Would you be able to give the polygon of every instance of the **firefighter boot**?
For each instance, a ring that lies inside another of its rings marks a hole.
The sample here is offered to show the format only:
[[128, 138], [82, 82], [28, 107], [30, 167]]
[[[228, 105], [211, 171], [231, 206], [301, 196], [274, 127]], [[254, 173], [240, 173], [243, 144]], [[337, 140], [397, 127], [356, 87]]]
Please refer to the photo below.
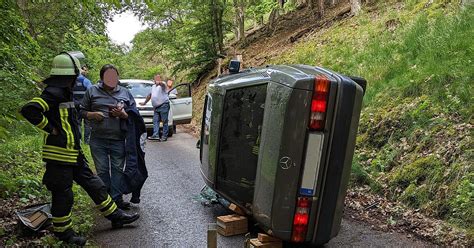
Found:
[[60, 240], [68, 244], [79, 246], [85, 246], [87, 239], [84, 237], [80, 236], [70, 229], [64, 233], [58, 234], [60, 233], [55, 233], [59, 240]]
[[123, 227], [123, 225], [132, 223], [138, 219], [139, 219], [139, 213], [129, 214], [125, 212], [120, 209], [117, 209], [115, 212], [108, 216], [106, 217], [111, 221], [112, 227], [113, 228], [119, 228]]

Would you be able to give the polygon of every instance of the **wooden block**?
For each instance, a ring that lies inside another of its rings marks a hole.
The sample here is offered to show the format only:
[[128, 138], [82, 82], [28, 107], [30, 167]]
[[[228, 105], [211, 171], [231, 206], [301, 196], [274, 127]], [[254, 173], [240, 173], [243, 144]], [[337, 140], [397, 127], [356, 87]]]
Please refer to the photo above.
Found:
[[224, 236], [229, 236], [241, 234], [246, 233], [248, 228], [248, 222], [246, 217], [237, 215], [236, 214], [232, 214], [232, 215], [221, 216], [217, 217], [217, 223], [218, 227], [217, 229], [218, 233]]
[[231, 203], [228, 208], [234, 212], [240, 215], [245, 215], [245, 213], [241, 208], [236, 205], [232, 203]]
[[258, 240], [263, 243], [268, 242], [280, 242], [281, 240], [275, 237], [262, 233], [258, 233]]
[[32, 222], [36, 220], [36, 219], [41, 217], [42, 215], [43, 214], [39, 211], [37, 211], [35, 212], [28, 217], [29, 221]]
[[250, 243], [249, 247], [252, 248], [282, 248], [282, 243], [281, 241], [275, 242], [261, 242], [257, 239], [259, 238], [254, 238], [256, 239], [250, 239]]
[[217, 231], [220, 235], [225, 236], [231, 236], [243, 234], [247, 232], [248, 231], [247, 228], [243, 229], [224, 228], [223, 228], [219, 226], [218, 225]]
[[46, 214], [42, 214], [31, 223], [34, 228], [35, 228], [39, 226], [48, 219], [47, 215]]

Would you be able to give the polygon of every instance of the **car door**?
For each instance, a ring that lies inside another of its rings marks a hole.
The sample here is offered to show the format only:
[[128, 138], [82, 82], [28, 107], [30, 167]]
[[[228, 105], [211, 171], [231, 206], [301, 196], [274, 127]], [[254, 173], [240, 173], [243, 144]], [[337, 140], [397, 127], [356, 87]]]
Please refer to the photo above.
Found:
[[185, 83], [176, 86], [169, 91], [171, 105], [171, 109], [173, 114], [173, 125], [180, 124], [186, 124], [191, 122], [192, 116], [192, 101], [190, 83]]

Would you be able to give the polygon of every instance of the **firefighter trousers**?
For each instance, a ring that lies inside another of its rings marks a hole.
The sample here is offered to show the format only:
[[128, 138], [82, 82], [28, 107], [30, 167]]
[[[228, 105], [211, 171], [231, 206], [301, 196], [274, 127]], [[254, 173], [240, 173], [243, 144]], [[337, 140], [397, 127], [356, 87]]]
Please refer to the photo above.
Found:
[[98, 176], [93, 174], [83, 158], [82, 161], [76, 165], [68, 165], [50, 162], [46, 163], [46, 171], [43, 177], [43, 182], [52, 195], [52, 202], [51, 213], [53, 217], [53, 231], [58, 237], [71, 235], [72, 229], [71, 209], [74, 201], [73, 197], [72, 185], [74, 181], [84, 189], [92, 199], [104, 216], [107, 217], [116, 211], [117, 207], [115, 203], [107, 192], [107, 188]]

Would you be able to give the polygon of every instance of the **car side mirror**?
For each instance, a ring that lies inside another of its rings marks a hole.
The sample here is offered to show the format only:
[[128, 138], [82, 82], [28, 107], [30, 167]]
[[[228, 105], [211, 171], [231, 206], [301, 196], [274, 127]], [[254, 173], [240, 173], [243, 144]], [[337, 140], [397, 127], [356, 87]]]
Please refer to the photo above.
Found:
[[176, 94], [169, 94], [169, 99], [177, 99], [177, 98]]

